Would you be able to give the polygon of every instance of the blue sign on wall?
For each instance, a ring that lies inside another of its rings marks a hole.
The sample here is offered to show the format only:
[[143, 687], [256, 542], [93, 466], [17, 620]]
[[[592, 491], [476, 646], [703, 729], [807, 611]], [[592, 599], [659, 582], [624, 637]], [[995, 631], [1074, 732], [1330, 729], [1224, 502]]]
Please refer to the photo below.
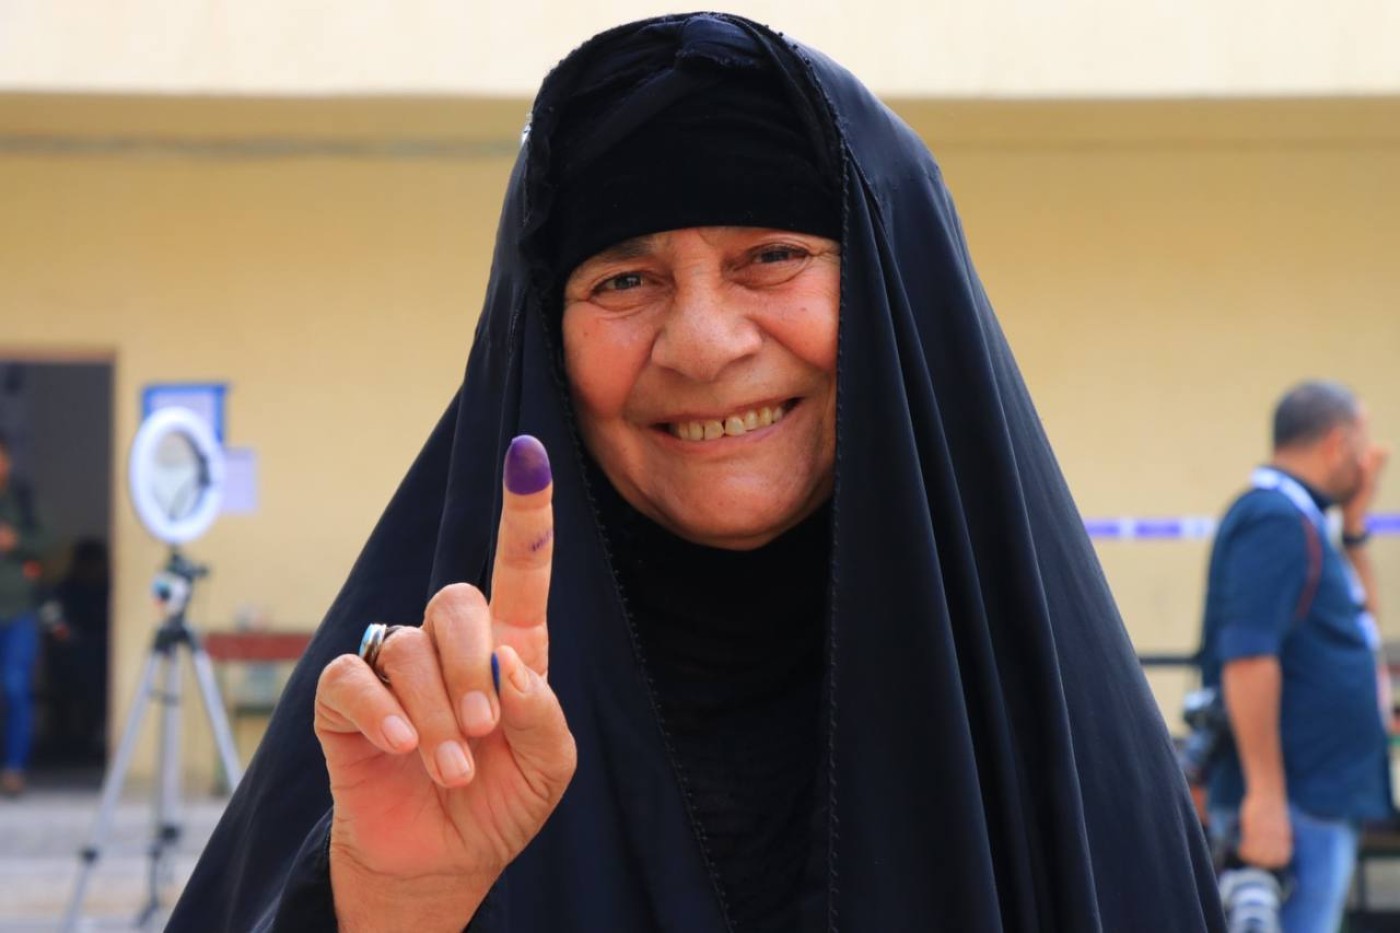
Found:
[[225, 440], [225, 403], [228, 387], [226, 383], [171, 382], [147, 384], [142, 391], [142, 421], [154, 412], [167, 407], [182, 407], [190, 410], [206, 421], [218, 443], [222, 446]]

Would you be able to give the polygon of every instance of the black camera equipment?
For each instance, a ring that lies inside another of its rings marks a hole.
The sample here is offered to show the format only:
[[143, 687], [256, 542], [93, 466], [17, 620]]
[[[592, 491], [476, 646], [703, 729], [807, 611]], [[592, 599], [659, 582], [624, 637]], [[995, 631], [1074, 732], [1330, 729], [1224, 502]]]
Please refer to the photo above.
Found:
[[1211, 768], [1229, 746], [1231, 735], [1229, 720], [1220, 691], [1215, 688], [1202, 688], [1187, 695], [1183, 703], [1183, 718], [1192, 731], [1183, 744], [1178, 754], [1179, 763], [1190, 785], [1203, 784]]
[[1219, 858], [1218, 880], [1222, 904], [1225, 910], [1227, 933], [1282, 933], [1280, 910], [1292, 887], [1291, 874], [1287, 871], [1270, 870], [1245, 863], [1239, 859], [1237, 851], [1238, 838], [1236, 833], [1232, 833], [1230, 843]]

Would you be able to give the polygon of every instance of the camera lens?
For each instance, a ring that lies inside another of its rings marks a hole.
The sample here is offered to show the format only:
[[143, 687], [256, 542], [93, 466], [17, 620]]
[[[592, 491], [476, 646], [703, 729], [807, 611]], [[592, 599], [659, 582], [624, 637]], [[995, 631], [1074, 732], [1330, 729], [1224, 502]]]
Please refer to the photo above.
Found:
[[1282, 933], [1278, 915], [1282, 899], [1282, 886], [1274, 873], [1264, 869], [1246, 866], [1222, 872], [1220, 876], [1220, 888], [1229, 933]]

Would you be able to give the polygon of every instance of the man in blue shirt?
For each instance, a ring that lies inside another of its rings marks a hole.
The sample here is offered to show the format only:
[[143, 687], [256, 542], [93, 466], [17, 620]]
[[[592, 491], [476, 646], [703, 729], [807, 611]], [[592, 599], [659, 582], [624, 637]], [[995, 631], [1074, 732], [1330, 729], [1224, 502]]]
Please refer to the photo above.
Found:
[[[1280, 915], [1288, 933], [1322, 933], [1337, 930], [1354, 866], [1359, 822], [1390, 815], [1387, 731], [1388, 681], [1381, 677], [1366, 518], [1387, 453], [1370, 442], [1365, 408], [1348, 389], [1334, 383], [1308, 382], [1291, 389], [1275, 408], [1273, 460], [1253, 474], [1252, 488], [1233, 503], [1218, 529], [1210, 564], [1203, 639], [1203, 682], [1222, 689], [1235, 743], [1211, 775], [1209, 803], [1214, 831], [1238, 828], [1237, 854], [1244, 863], [1266, 868], [1291, 867], [1295, 885]], [[1340, 504], [1343, 518], [1340, 549], [1331, 541], [1325, 513]]]

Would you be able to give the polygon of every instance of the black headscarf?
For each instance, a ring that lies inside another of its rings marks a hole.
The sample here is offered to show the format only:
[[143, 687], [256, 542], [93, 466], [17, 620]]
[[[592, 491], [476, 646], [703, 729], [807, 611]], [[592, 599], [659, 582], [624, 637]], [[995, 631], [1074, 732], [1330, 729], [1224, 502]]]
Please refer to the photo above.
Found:
[[752, 226], [808, 233], [838, 240], [841, 228], [840, 165], [810, 115], [795, 107], [774, 69], [760, 60], [718, 62], [702, 55], [645, 63], [646, 76], [607, 70], [584, 93], [571, 95], [566, 108], [541, 114], [542, 128], [556, 143], [540, 189], [554, 195], [554, 204], [536, 215], [546, 219], [540, 253], [564, 277], [581, 261], [622, 241], [650, 233], [704, 226]]
[[571, 55], [545, 80], [506, 197], [486, 302], [462, 387], [404, 480], [290, 683], [260, 748], [186, 890], [171, 930], [244, 930], [271, 923], [289, 881], [323, 865], [330, 792], [311, 720], [317, 674], [334, 655], [354, 650], [367, 621], [419, 619], [430, 593], [460, 579], [488, 587], [503, 455], [514, 434], [536, 434], [554, 455], [557, 542], [550, 605], [550, 675], [580, 749], [578, 771], [557, 812], [502, 876], [472, 923], [472, 931], [724, 930], [724, 923], [635, 652], [552, 346], [558, 284], [538, 244], [552, 208], [551, 147], [570, 98], [614, 81], [667, 87], [667, 76], [700, 60], [719, 70], [770, 67], [844, 184], [836, 485], [833, 499], [826, 682], [827, 910], [830, 930], [1197, 931], [1223, 928], [1209, 860], [1165, 731], [1080, 520], [971, 260], [939, 169], [918, 137], [845, 70], [816, 52], [735, 16], [695, 15], [660, 18], [602, 33]]

